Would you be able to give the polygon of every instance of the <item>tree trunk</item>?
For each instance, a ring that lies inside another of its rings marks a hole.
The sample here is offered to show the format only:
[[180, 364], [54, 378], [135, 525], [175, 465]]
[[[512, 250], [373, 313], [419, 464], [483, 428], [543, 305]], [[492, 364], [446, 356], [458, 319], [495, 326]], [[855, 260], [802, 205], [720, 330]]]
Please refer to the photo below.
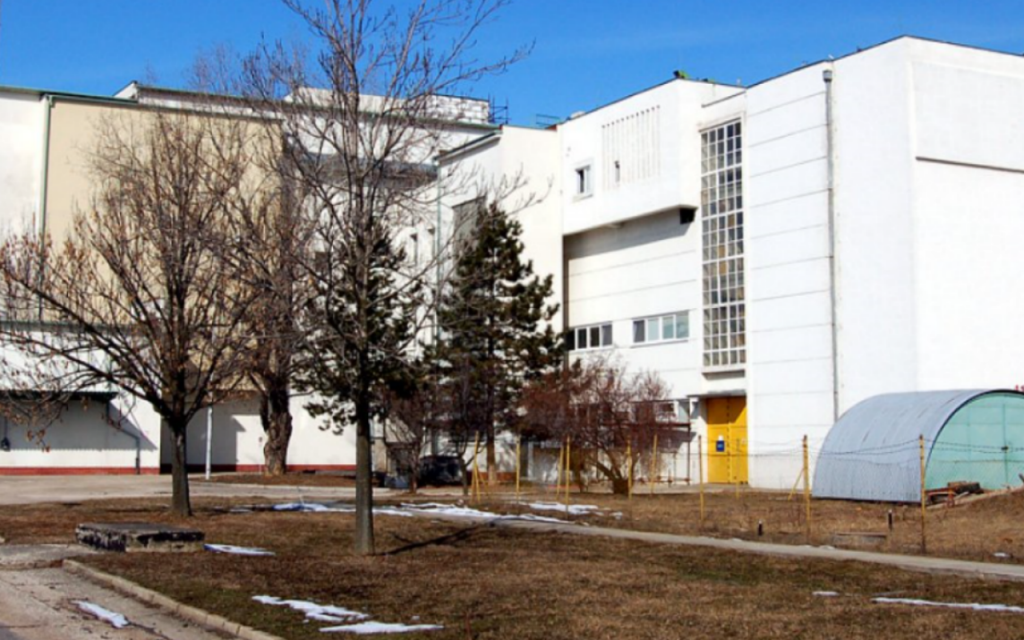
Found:
[[375, 551], [374, 541], [373, 520], [372, 472], [371, 429], [368, 397], [356, 398], [356, 487], [354, 549], [357, 555], [373, 555]]
[[264, 469], [264, 476], [284, 476], [287, 472], [287, 461], [288, 449], [293, 428], [292, 417], [290, 412], [288, 384], [281, 387], [272, 387], [261, 399], [261, 419], [265, 431], [266, 441], [264, 447], [265, 464]]
[[191, 509], [187, 468], [187, 421], [180, 419], [172, 419], [168, 421], [168, 426], [171, 431], [173, 441], [172, 464], [172, 493], [171, 510], [174, 515], [180, 517], [189, 517], [193, 515]]

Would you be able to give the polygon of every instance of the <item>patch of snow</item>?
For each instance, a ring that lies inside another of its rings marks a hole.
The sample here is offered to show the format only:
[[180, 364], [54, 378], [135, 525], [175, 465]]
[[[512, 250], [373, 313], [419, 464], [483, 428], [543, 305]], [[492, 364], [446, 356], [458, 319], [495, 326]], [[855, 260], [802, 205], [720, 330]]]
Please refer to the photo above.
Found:
[[[541, 511], [557, 511], [566, 512], [566, 505], [555, 502], [538, 502], [526, 504], [530, 509]], [[567, 508], [570, 515], [591, 515], [600, 511], [599, 507], [595, 505], [571, 505]]]
[[994, 557], [1002, 559], [1006, 559], [1010, 558], [1010, 554], [1003, 552], [997, 552], [993, 554]]
[[564, 524], [566, 521], [555, 518], [540, 516], [533, 514], [521, 514], [519, 515], [515, 515], [501, 516], [500, 519], [519, 520], [531, 521], [535, 522], [554, 523]]
[[91, 602], [82, 600], [75, 602], [79, 609], [88, 613], [103, 621], [107, 622], [115, 628], [120, 629], [126, 627], [130, 624], [124, 615], [111, 611]]
[[340, 511], [342, 510], [329, 508], [325, 505], [317, 503], [295, 502], [278, 504], [273, 506], [273, 511], [286, 511], [309, 512], [325, 512]]
[[384, 623], [372, 621], [362, 622], [362, 623], [321, 628], [321, 632], [336, 632], [360, 634], [373, 634], [404, 633], [418, 631], [441, 630], [444, 626], [426, 624], [408, 625], [397, 623]]
[[246, 547], [222, 544], [205, 544], [204, 548], [209, 551], [220, 553], [254, 556], [275, 556], [273, 552], [264, 549], [252, 547]]
[[[341, 505], [329, 506], [319, 503], [297, 502], [299, 503], [284, 503], [273, 506], [273, 510], [278, 511], [310, 512], [323, 513], [354, 513], [355, 509], [354, 505]], [[375, 507], [373, 511], [375, 515], [390, 515], [406, 517], [411, 517], [414, 515], [394, 507]]]
[[918, 599], [898, 598], [876, 597], [872, 601], [876, 603], [889, 604], [903, 604], [915, 606], [923, 606], [972, 610], [1017, 613], [1024, 613], [1024, 607], [1021, 607], [999, 604], [961, 603], [950, 603], [936, 602]]
[[418, 503], [416, 504], [402, 504], [401, 508], [411, 511], [418, 512], [463, 517], [471, 517], [494, 518], [500, 517], [499, 514], [479, 510], [467, 507], [438, 503]]
[[833, 591], [815, 591], [811, 594], [814, 596], [821, 597], [826, 597], [830, 598], [834, 597], [838, 597], [841, 595], [837, 592]]
[[276, 606], [287, 606], [292, 609], [303, 613], [307, 619], [325, 622], [350, 622], [356, 620], [364, 620], [368, 618], [366, 614], [356, 611], [331, 605], [320, 605], [314, 602], [299, 600], [287, 600], [265, 595], [253, 596], [253, 600], [264, 604]]

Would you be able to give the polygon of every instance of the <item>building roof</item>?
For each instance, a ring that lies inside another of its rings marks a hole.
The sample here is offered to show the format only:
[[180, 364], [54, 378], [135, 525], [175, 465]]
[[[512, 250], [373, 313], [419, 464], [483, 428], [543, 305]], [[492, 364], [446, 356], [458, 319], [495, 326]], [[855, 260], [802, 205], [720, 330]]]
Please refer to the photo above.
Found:
[[920, 437], [924, 436], [927, 454], [944, 426], [959, 409], [979, 397], [992, 393], [1008, 393], [1004, 390], [949, 390], [887, 394], [874, 396], [859, 403], [844, 413], [831, 429], [817, 458], [813, 487], [814, 497], [902, 502], [914, 502], [920, 499]]

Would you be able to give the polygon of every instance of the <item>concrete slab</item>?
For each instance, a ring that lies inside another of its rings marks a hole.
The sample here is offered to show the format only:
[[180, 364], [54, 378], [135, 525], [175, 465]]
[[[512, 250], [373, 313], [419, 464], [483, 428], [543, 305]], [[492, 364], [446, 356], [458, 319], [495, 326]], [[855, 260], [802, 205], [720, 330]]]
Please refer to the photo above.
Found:
[[129, 523], [81, 523], [76, 529], [76, 538], [80, 544], [99, 550], [119, 552], [202, 552], [205, 534], [197, 529], [154, 523], [127, 522]]

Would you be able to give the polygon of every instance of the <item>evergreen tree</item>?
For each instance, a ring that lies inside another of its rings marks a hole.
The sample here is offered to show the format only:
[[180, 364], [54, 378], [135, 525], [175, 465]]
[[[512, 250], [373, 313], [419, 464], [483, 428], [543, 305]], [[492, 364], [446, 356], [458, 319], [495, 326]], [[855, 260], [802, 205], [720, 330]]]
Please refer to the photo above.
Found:
[[521, 225], [495, 204], [477, 211], [473, 220], [465, 222], [472, 228], [458, 247], [452, 283], [442, 296], [438, 312], [441, 334], [430, 355], [435, 360], [446, 399], [447, 427], [452, 441], [461, 452], [478, 436], [486, 443], [489, 481], [496, 482], [495, 436], [499, 431], [516, 428], [519, 418], [519, 401], [524, 384], [550, 370], [561, 358], [560, 342], [549, 323], [559, 307], [547, 303], [552, 293], [552, 275], [541, 278], [533, 273], [532, 262], [522, 260]]

